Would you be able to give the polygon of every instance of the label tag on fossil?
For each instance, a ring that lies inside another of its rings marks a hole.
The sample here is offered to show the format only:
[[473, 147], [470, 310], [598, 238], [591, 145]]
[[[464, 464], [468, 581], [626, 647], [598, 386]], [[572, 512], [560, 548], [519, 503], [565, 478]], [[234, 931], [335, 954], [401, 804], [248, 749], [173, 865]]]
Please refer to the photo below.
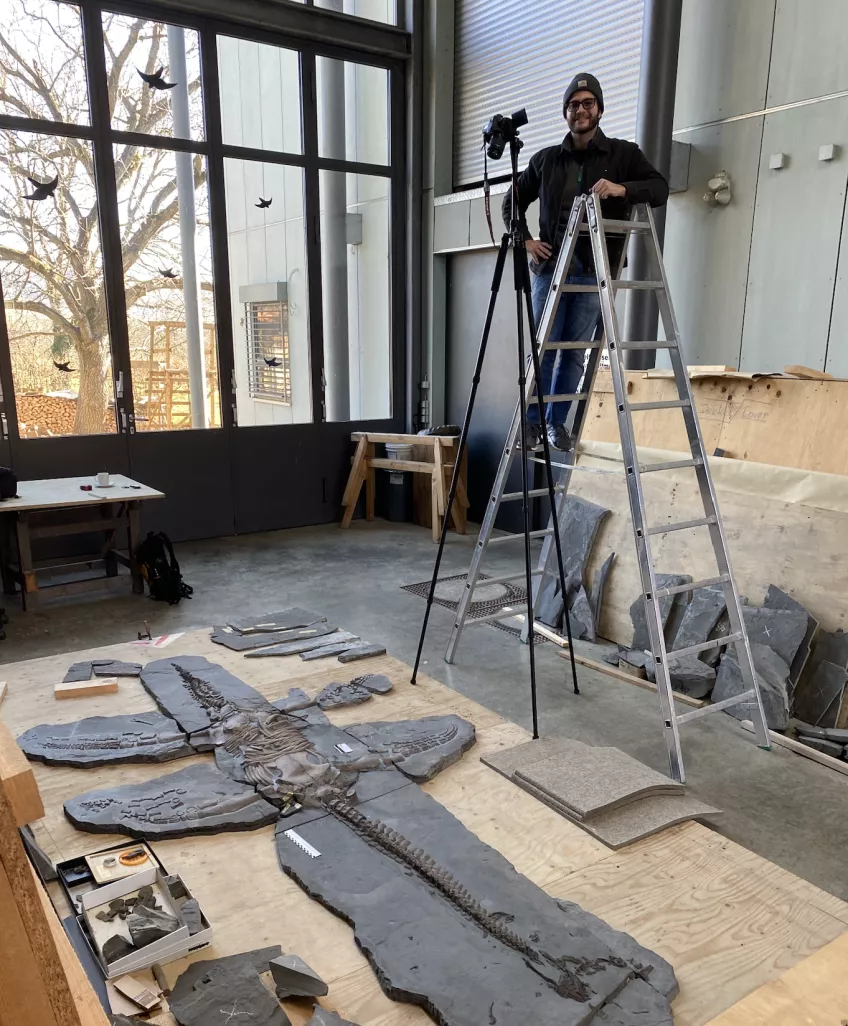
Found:
[[289, 829], [283, 832], [288, 838], [312, 858], [318, 858], [321, 853], [315, 847], [310, 844], [298, 833], [294, 829]]

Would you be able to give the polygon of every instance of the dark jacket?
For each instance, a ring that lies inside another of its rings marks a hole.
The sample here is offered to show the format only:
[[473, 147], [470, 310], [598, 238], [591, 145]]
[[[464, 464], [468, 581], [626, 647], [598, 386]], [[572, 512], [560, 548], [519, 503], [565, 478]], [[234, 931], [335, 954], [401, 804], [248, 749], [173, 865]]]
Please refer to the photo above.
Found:
[[[625, 198], [609, 198], [602, 201], [603, 216], [613, 219], [627, 219], [635, 203], [647, 203], [655, 207], [666, 203], [669, 191], [667, 181], [649, 162], [639, 147], [631, 141], [607, 137], [599, 128], [584, 153], [582, 181], [578, 187], [576, 162], [573, 156], [570, 132], [561, 144], [538, 151], [518, 178], [518, 196], [522, 229], [525, 239], [532, 238], [527, 225], [525, 213], [530, 204], [539, 198], [540, 204], [540, 239], [553, 247], [552, 258], [539, 264], [532, 260], [531, 269], [540, 274], [548, 263], [553, 268], [562, 238], [560, 226], [578, 193], [588, 193], [598, 180], [603, 179], [626, 186], [627, 193]], [[592, 270], [593, 264], [589, 239], [585, 237], [578, 240], [575, 256], [587, 270]], [[617, 268], [624, 240], [619, 236], [608, 236], [607, 241], [611, 268]], [[511, 192], [504, 196], [502, 211], [505, 224], [509, 227], [511, 211]], [[564, 218], [560, 214], [565, 203]]]

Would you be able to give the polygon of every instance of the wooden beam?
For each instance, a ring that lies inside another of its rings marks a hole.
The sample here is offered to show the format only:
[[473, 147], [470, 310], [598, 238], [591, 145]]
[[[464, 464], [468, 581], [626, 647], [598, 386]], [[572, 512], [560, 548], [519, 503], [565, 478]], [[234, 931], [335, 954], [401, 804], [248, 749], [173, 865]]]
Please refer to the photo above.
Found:
[[118, 692], [118, 681], [116, 677], [61, 683], [54, 685], [54, 698], [59, 699], [65, 699], [114, 693]]
[[7, 728], [0, 721], [0, 789], [4, 790], [8, 798], [16, 826], [19, 828], [43, 818], [44, 808], [31, 765]]
[[365, 486], [366, 494], [366, 521], [373, 521], [375, 518], [375, 503], [376, 487], [375, 472], [373, 464], [373, 460], [375, 455], [375, 443], [368, 441], [366, 456]]
[[358, 499], [361, 488], [366, 478], [367, 467], [366, 463], [368, 446], [367, 439], [363, 437], [359, 439], [353, 460], [351, 472], [343, 495], [342, 504], [345, 510], [341, 523], [343, 529], [349, 528]]
[[[419, 473], [426, 473], [432, 476], [434, 464], [429, 462], [405, 461], [393, 459], [378, 458], [370, 461], [370, 465], [375, 468], [381, 469]], [[449, 469], [452, 471], [453, 464], [443, 464], [444, 469]]]
[[458, 436], [430, 436], [413, 434], [391, 433], [353, 432], [350, 439], [358, 442], [363, 438], [370, 442], [379, 443], [423, 445], [434, 445], [437, 438], [442, 445], [451, 447], [456, 444]]

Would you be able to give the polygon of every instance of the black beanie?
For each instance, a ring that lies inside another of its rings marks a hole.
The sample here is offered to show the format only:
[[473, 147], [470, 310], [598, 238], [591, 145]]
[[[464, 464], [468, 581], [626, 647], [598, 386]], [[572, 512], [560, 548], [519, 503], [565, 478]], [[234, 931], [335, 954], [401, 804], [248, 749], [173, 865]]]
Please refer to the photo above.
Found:
[[563, 100], [563, 113], [565, 117], [565, 109], [572, 95], [579, 90], [587, 90], [595, 96], [597, 101], [600, 113], [603, 113], [604, 107], [603, 93], [600, 84], [595, 76], [588, 73], [578, 73], [570, 83], [565, 92]]

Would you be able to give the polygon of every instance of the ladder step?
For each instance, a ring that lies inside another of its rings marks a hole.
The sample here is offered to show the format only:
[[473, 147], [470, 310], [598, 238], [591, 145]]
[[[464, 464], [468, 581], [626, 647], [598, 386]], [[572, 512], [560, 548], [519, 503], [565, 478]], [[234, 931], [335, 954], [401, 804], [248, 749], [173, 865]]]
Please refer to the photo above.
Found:
[[[547, 497], [549, 493], [547, 487], [528, 490], [528, 498]], [[505, 493], [501, 496], [501, 501], [514, 501], [523, 499], [523, 493], [520, 491]], [[560, 485], [554, 488], [554, 492], [558, 494], [564, 492], [564, 487]], [[538, 462], [544, 463], [544, 459]]]
[[691, 404], [689, 399], [680, 399], [678, 400], [654, 401], [649, 402], [631, 403], [627, 404], [632, 412], [641, 411], [680, 408], [688, 408]]
[[527, 603], [518, 603], [513, 606], [505, 606], [496, 612], [479, 617], [467, 617], [465, 623], [469, 626], [477, 624], [507, 619], [524, 614], [526, 616]]
[[677, 348], [676, 340], [657, 340], [653, 341], [619, 341], [618, 345], [621, 350], [653, 350]]
[[756, 703], [755, 693], [752, 689], [741, 694], [713, 703], [694, 709], [687, 713], [681, 714], [676, 717], [678, 724], [729, 708], [735, 705], [745, 703]]
[[730, 581], [730, 574], [724, 574], [704, 579], [690, 583], [656, 590], [657, 597], [664, 597], [687, 592], [693, 590], [712, 586], [716, 584], [722, 584]]
[[690, 468], [702, 466], [704, 461], [701, 457], [691, 459], [678, 461], [672, 461], [650, 464], [639, 464], [639, 474], [675, 469]]
[[744, 635], [740, 632], [735, 632], [722, 637], [680, 649], [667, 652], [667, 657], [670, 662], [674, 657], [691, 654], [695, 654], [717, 648], [726, 646], [742, 639]]
[[664, 283], [660, 281], [647, 280], [643, 281], [635, 281], [619, 279], [612, 279], [611, 284], [614, 289], [639, 290], [664, 290]]
[[[511, 534], [490, 538], [488, 544], [493, 545], [519, 540], [523, 540], [525, 536], [521, 533]], [[552, 534], [552, 530], [548, 528], [528, 532], [528, 537], [532, 539], [544, 537]]]
[[[506, 583], [515, 580], [525, 580], [525, 569], [519, 571], [497, 576], [478, 577], [471, 591], [479, 585], [486, 585], [498, 583]], [[531, 570], [531, 576], [541, 576], [545, 571], [541, 568], [536, 568]]]
[[574, 285], [565, 284], [560, 287], [559, 292], [562, 293], [598, 293], [598, 285]]
[[715, 525], [716, 521], [716, 517], [711, 515], [706, 517], [683, 522], [674, 523], [667, 525], [659, 525], [647, 529], [646, 534], [651, 536], [698, 527]]
[[[610, 470], [593, 467], [578, 465], [558, 463], [552, 461], [550, 467], [565, 470], [606, 475], [620, 475], [625, 472], [622, 470]], [[537, 463], [541, 465], [545, 465], [545, 460], [540, 457], [529, 457], [528, 462]], [[511, 497], [516, 494], [521, 493], [509, 493]], [[543, 494], [547, 494], [547, 489], [545, 489]]]
[[556, 342], [548, 342], [542, 348], [543, 351], [550, 350], [569, 350], [598, 349], [602, 347], [603, 342], [599, 341], [589, 341], [585, 342], [579, 341], [558, 341]]
[[[562, 394], [544, 395], [543, 400], [544, 404], [571, 401], [582, 401], [589, 398], [589, 393], [575, 393], [573, 394]], [[537, 402], [537, 397], [533, 396], [529, 402], [531, 405]]]
[[[615, 234], [625, 232], [650, 232], [650, 226], [648, 222], [644, 221], [630, 221], [626, 220], [604, 219], [604, 225], [605, 233], [610, 234]], [[581, 232], [587, 232], [591, 229], [585, 225], [581, 227]]]

